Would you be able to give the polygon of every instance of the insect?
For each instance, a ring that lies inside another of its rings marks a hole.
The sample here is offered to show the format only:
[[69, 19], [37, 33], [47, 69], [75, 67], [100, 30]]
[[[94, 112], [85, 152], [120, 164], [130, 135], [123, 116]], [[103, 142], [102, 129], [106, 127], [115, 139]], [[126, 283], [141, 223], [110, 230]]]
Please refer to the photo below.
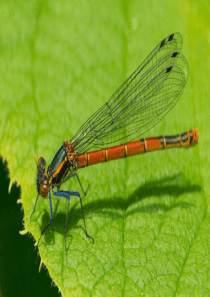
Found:
[[[65, 242], [66, 247], [66, 232], [70, 202], [70, 197], [75, 196], [79, 197], [81, 206], [86, 236], [94, 240], [87, 232], [81, 196], [79, 192], [75, 191], [61, 191], [60, 186], [70, 178], [76, 176], [84, 195], [87, 193], [83, 188], [76, 171], [81, 168], [104, 162], [161, 149], [180, 147], [190, 147], [197, 143], [199, 135], [197, 129], [193, 129], [184, 133], [173, 136], [164, 136], [139, 139], [141, 135], [150, 129], [165, 117], [165, 116], [176, 104], [184, 89], [188, 76], [189, 70], [187, 61], [181, 52], [183, 41], [182, 37], [180, 33], [174, 33], [165, 38], [159, 43], [142, 63], [99, 110], [94, 113], [81, 127], [75, 135], [70, 141], [65, 141], [59, 149], [51, 163], [45, 172], [46, 162], [42, 156], [38, 161], [37, 168], [37, 189], [38, 193], [33, 211], [31, 217], [35, 211], [38, 199], [40, 195], [44, 198], [49, 195], [50, 213], [51, 217], [49, 222], [41, 232], [37, 245], [38, 245], [42, 235], [50, 225], [53, 219], [53, 213], [51, 191], [54, 196], [67, 198], [68, 202], [64, 234]], [[57, 187], [57, 191], [54, 191], [54, 187]], [[90, 151], [97, 148], [100, 150]]]

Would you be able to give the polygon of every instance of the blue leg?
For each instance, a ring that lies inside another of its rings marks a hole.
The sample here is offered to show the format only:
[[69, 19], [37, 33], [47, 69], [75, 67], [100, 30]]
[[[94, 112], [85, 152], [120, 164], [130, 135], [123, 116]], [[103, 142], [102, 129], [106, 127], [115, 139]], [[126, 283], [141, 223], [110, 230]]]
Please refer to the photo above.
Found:
[[86, 226], [84, 213], [83, 209], [82, 200], [79, 192], [75, 191], [60, 191], [56, 192], [53, 192], [54, 196], [63, 197], [69, 200], [68, 205], [66, 217], [65, 230], [64, 234], [65, 240], [65, 250], [66, 248], [66, 231], [67, 227], [68, 217], [70, 202], [70, 196], [75, 196], [79, 197], [80, 201], [81, 207], [83, 218], [85, 228], [86, 236], [92, 239], [94, 244], [94, 240], [87, 232]]
[[52, 223], [53, 215], [52, 204], [51, 193], [49, 190], [49, 196], [50, 210], [51, 219], [50, 220], [43, 230], [42, 231], [37, 244], [35, 245], [38, 245], [42, 235], [45, 231], [50, 225]]

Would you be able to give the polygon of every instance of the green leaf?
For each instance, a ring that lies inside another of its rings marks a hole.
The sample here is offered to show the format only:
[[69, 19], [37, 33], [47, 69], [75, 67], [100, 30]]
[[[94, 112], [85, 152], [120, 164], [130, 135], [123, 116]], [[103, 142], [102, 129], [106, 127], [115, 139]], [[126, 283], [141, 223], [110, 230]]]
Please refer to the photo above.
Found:
[[[40, 156], [44, 157], [49, 165], [54, 155], [65, 140], [70, 140], [86, 119], [103, 104], [154, 47], [157, 43], [174, 31], [182, 32], [184, 39], [184, 53], [190, 64], [190, 76], [183, 95], [176, 106], [164, 120], [150, 131], [148, 136], [181, 133], [192, 128], [198, 128], [200, 134], [199, 145], [189, 150], [168, 150], [107, 163], [79, 170], [78, 174], [84, 187], [91, 185], [83, 203], [88, 233], [95, 239], [95, 245], [85, 234], [79, 200], [72, 197], [67, 230], [67, 251], [63, 236], [66, 217], [67, 201], [53, 197], [53, 222], [43, 235], [38, 248], [41, 259], [63, 296], [144, 296], [193, 296], [208, 296], [210, 292], [209, 271], [210, 256], [209, 215], [209, 126], [208, 99], [209, 95], [208, 64], [210, 47], [208, 42], [209, 18], [205, 4], [198, 6], [193, 2], [189, 3], [163, 1], [159, 3], [136, 1], [106, 1], [101, 3], [92, 1], [35, 1], [1, 1], [0, 6], [3, 15], [0, 20], [1, 34], [0, 65], [1, 69], [0, 132], [1, 137], [0, 154], [7, 159], [10, 170], [11, 183], [17, 180], [21, 186], [21, 200], [23, 204], [25, 217], [23, 229], [30, 232], [37, 242], [41, 231], [50, 220], [49, 200], [40, 198], [35, 213], [30, 221], [37, 194], [36, 187], [37, 162]], [[66, 190], [80, 190], [77, 181], [73, 179], [61, 186]]]

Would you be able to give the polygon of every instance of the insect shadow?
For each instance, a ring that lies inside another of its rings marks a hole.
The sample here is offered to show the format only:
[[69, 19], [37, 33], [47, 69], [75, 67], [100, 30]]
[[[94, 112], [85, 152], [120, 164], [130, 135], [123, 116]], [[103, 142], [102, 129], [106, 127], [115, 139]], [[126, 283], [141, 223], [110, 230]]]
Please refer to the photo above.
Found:
[[[177, 207], [188, 209], [195, 206], [193, 205], [195, 204], [184, 201], [177, 201], [177, 198], [181, 195], [196, 192], [201, 192], [202, 188], [200, 184], [195, 184], [186, 179], [183, 173], [182, 173], [145, 183], [136, 189], [127, 199], [120, 197], [105, 198], [103, 197], [99, 200], [84, 204], [85, 217], [102, 216], [109, 217], [113, 219], [118, 218], [126, 217], [135, 213], [141, 213], [145, 212], [150, 213], [162, 211], [163, 212], [167, 212]], [[54, 215], [53, 222], [51, 226], [44, 235], [46, 244], [55, 244], [54, 231], [63, 234], [65, 225], [66, 213], [58, 213], [59, 199], [54, 209]], [[69, 212], [67, 230], [67, 237], [72, 239], [71, 231], [80, 228], [84, 229], [84, 238], [86, 233], [82, 224], [82, 213], [80, 207], [78, 207], [79, 201], [71, 207]], [[50, 219], [49, 214], [46, 210], [42, 217], [42, 223], [41, 230]], [[139, 205], [144, 199], [148, 199], [148, 203], [140, 206]], [[149, 197], [158, 198], [156, 203], [153, 198], [151, 203]], [[132, 210], [128, 210], [130, 206], [136, 204], [137, 207], [132, 207]], [[167, 203], [163, 200], [167, 197], [170, 197]], [[72, 243], [68, 238], [68, 246]], [[77, 224], [81, 219], [81, 224]]]

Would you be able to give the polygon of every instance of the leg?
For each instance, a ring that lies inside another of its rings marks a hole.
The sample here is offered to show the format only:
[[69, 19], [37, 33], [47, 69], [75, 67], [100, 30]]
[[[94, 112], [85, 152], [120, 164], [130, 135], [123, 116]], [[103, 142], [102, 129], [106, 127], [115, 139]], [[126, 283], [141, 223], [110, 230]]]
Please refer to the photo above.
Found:
[[51, 218], [47, 225], [45, 227], [42, 231], [37, 244], [36, 245], [37, 247], [39, 243], [42, 235], [45, 231], [50, 225], [52, 222], [53, 216], [52, 203], [51, 194], [49, 190], [49, 196], [50, 208]]
[[36, 200], [34, 208], [31, 214], [30, 219], [31, 221], [31, 218], [36, 208], [36, 206], [38, 199], [39, 195], [38, 193]]
[[84, 191], [83, 187], [80, 181], [78, 174], [75, 172], [74, 172], [63, 181], [65, 182], [70, 178], [76, 176], [81, 188], [83, 192], [83, 193], [85, 197], [89, 188], [90, 184], [89, 183], [86, 189], [86, 191]]
[[57, 192], [52, 193], [56, 196], [60, 197], [64, 197], [69, 200], [67, 212], [66, 217], [65, 230], [64, 234], [65, 242], [65, 249], [66, 247], [66, 233], [68, 217], [70, 202], [70, 196], [75, 196], [79, 197], [82, 211], [84, 226], [85, 226], [85, 230], [86, 236], [92, 239], [94, 244], [94, 240], [87, 232], [86, 226], [84, 213], [83, 209], [82, 200], [80, 195], [79, 192], [75, 191], [61, 191]]
[[74, 171], [74, 175], [76, 175], [77, 179], [84, 194], [85, 197], [89, 188], [90, 184], [89, 183], [86, 189], [86, 190], [85, 192], [80, 181], [78, 174], [75, 172]]

